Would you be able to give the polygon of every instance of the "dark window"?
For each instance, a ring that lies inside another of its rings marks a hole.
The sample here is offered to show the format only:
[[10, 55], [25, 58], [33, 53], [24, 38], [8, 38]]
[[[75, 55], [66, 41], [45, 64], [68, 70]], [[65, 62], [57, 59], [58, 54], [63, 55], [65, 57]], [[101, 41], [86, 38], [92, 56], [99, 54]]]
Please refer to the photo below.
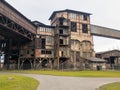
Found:
[[31, 54], [31, 56], [34, 56], [34, 54]]
[[60, 34], [63, 34], [63, 30], [61, 28], [59, 31]]
[[63, 18], [59, 18], [59, 25], [61, 25], [62, 27], [64, 19]]
[[63, 45], [63, 39], [60, 39], [60, 44]]
[[63, 24], [63, 22], [61, 20], [60, 23], [61, 27]]
[[41, 43], [41, 48], [44, 49], [45, 49], [45, 43], [46, 41], [43, 37], [41, 40], [42, 45]]
[[52, 51], [48, 50], [41, 50], [41, 54], [52, 54]]
[[29, 54], [29, 50], [27, 50], [27, 54]]
[[63, 50], [61, 53], [62, 57], [64, 56]]
[[73, 32], [77, 32], [77, 26], [76, 22], [71, 22], [71, 31]]
[[24, 56], [22, 54], [19, 56]]
[[41, 50], [41, 54], [45, 54], [45, 50]]
[[47, 49], [46, 54], [52, 54], [52, 51], [48, 50]]
[[87, 20], [87, 15], [83, 15], [83, 20]]
[[82, 32], [84, 33], [88, 33], [88, 25], [86, 24], [82, 24]]

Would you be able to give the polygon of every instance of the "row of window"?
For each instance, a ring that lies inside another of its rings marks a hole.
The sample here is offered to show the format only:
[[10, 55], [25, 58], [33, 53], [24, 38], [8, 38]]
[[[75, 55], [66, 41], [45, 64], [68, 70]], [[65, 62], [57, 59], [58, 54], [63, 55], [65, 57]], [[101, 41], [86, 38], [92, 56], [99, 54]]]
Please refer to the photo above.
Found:
[[52, 51], [50, 50], [41, 50], [41, 54], [52, 54]]
[[[74, 13], [71, 13], [70, 16], [71, 19], [77, 19], [77, 17], [78, 15]], [[83, 16], [82, 14], [82, 20], [88, 20], [88, 15], [84, 14]]]
[[[77, 32], [77, 23], [75, 22], [71, 22], [71, 31], [73, 32]], [[84, 33], [88, 33], [88, 25], [86, 24], [82, 24], [82, 32]], [[42, 32], [52, 32], [52, 29], [46, 28], [41, 28], [41, 26], [39, 30]], [[63, 30], [58, 31], [61, 33], [59, 34], [63, 34]]]
[[47, 38], [42, 38], [36, 39], [37, 44], [36, 45], [37, 48], [45, 49], [46, 48], [46, 44], [52, 44], [52, 39], [53, 41], [52, 37], [45, 37]]
[[[77, 23], [75, 22], [71, 22], [71, 31], [73, 32], [77, 32]], [[82, 32], [84, 33], [88, 33], [88, 25], [86, 24], [82, 24]]]
[[83, 46], [84, 47], [88, 47], [88, 49], [91, 45], [91, 42], [87, 41], [82, 42], [78, 41], [71, 40], [71, 45], [78, 45], [76, 44]]
[[50, 32], [54, 31], [50, 28], [41, 27], [40, 26], [39, 31], [44, 32]]

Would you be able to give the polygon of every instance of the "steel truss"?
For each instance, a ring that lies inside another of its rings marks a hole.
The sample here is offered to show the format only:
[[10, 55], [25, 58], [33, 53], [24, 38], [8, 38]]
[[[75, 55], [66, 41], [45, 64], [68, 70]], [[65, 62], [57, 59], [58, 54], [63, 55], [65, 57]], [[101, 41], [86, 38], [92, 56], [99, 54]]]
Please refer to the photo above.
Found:
[[5, 16], [1, 14], [0, 15], [0, 26], [2, 26], [10, 30], [11, 30], [16, 33], [23, 36], [28, 39], [31, 40], [33, 40], [35, 36], [35, 35], [23, 27], [19, 25]]

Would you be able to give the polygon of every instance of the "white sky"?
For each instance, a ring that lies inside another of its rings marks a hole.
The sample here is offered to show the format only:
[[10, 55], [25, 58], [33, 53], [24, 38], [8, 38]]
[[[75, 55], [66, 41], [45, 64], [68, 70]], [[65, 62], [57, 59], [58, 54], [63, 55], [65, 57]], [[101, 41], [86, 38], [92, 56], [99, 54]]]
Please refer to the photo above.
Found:
[[[33, 21], [36, 20], [37, 20], [43, 23], [48, 24], [49, 24], [48, 18], [49, 18], [53, 11], [60, 10], [69, 9], [81, 11], [85, 12], [92, 13], [91, 18], [91, 23], [93, 24], [102, 26], [116, 29], [120, 30], [120, 0], [5, 0], [8, 2], [19, 11], [28, 18]], [[120, 40], [112, 39], [110, 39], [99, 37], [94, 36], [94, 47], [96, 52], [104, 51], [107, 50], [116, 49], [120, 49]]]

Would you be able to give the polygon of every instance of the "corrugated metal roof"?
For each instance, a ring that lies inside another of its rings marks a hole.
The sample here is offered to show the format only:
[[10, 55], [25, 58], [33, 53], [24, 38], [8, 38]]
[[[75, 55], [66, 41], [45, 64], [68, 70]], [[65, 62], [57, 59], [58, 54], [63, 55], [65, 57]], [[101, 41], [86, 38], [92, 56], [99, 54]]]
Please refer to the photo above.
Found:
[[106, 62], [106, 60], [94, 57], [92, 57], [91, 56], [90, 61], [95, 62]]
[[100, 52], [95, 53], [97, 54], [102, 54], [112, 52], [120, 52], [120, 50], [115, 49], [113, 50], [106, 51]]

